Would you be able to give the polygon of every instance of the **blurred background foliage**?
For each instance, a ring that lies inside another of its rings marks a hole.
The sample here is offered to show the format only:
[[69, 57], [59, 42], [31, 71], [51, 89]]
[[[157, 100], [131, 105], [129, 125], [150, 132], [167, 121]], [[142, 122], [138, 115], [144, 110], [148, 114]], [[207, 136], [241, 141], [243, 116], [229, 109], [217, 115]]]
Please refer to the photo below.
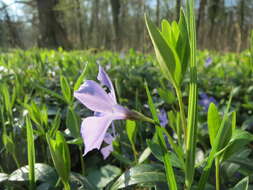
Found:
[[[130, 47], [143, 52], [149, 52], [152, 48], [144, 24], [143, 12], [147, 13], [158, 26], [161, 19], [177, 20], [179, 16], [179, 7], [185, 3], [183, 0], [53, 0], [0, 0], [0, 47], [9, 48], [17, 47], [26, 49], [31, 47], [52, 48], [56, 48], [60, 46], [66, 49], [84, 49], [95, 48], [94, 50], [110, 49], [111, 50], [128, 50]], [[196, 0], [196, 14], [198, 45], [199, 49], [209, 49], [223, 51], [240, 51], [248, 47], [248, 38], [250, 30], [253, 25], [252, 17], [253, 11], [253, 2], [250, 0]]]

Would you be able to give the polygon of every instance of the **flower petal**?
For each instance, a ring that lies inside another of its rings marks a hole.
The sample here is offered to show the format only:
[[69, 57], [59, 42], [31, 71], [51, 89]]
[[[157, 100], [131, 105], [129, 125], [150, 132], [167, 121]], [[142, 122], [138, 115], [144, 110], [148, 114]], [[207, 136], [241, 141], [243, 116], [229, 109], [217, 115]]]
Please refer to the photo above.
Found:
[[109, 116], [97, 117], [88, 117], [83, 120], [81, 128], [81, 132], [84, 142], [85, 146], [85, 150], [84, 155], [88, 153], [90, 151], [94, 149], [99, 149], [103, 141], [107, 130], [111, 123], [113, 119], [110, 115]]
[[158, 116], [160, 121], [160, 125], [163, 127], [164, 127], [168, 124], [168, 120], [166, 111], [163, 109], [161, 111], [160, 109], [160, 114]]
[[109, 94], [114, 102], [115, 104], [116, 102], [116, 97], [114, 88], [112, 83], [109, 77], [101, 65], [99, 63], [99, 72], [97, 78], [101, 83], [103, 85], [107, 86], [109, 88], [110, 92]]
[[99, 151], [102, 153], [104, 160], [110, 155], [113, 150], [113, 145], [111, 144], [109, 145], [104, 147]]
[[104, 142], [108, 144], [108, 145], [111, 144], [114, 139], [114, 138], [111, 134], [107, 132], [105, 135], [104, 140]]
[[114, 104], [114, 100], [113, 102], [110, 96], [109, 96], [99, 84], [91, 80], [86, 80], [82, 86], [76, 91], [74, 92], [74, 96], [83, 104], [88, 108], [94, 111], [99, 112], [108, 112], [106, 113], [112, 112], [112, 107]]

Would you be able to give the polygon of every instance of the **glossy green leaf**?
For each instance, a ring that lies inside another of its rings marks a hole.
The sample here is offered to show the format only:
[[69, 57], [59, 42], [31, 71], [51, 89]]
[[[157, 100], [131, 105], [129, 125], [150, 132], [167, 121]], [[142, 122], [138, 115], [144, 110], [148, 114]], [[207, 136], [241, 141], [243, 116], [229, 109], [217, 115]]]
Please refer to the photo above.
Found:
[[129, 170], [122, 174], [117, 180], [111, 187], [110, 189], [112, 190], [116, 190], [121, 188], [125, 188], [132, 185], [136, 184], [145, 183], [166, 182], [166, 178], [163, 172], [163, 167], [160, 165], [155, 165], [141, 164], [129, 169]]
[[94, 184], [98, 189], [102, 189], [106, 187], [109, 183], [121, 174], [121, 169], [115, 166], [110, 165], [106, 165], [97, 170], [92, 171], [88, 174], [87, 178], [90, 183]]
[[231, 190], [248, 190], [249, 178], [250, 177], [245, 177], [245, 178], [238, 182]]
[[[34, 166], [35, 170], [35, 180], [37, 181], [50, 182], [55, 183], [57, 180], [57, 176], [55, 170], [50, 166], [46, 164], [38, 163], [37, 162]], [[10, 174], [8, 180], [11, 181], [28, 181], [29, 179], [29, 166], [27, 165], [16, 170]]]
[[151, 154], [152, 153], [149, 147], [147, 147], [141, 154], [139, 157], [138, 161], [138, 165], [139, 164], [143, 163], [146, 159], [147, 161], [147, 159]]
[[8, 180], [9, 175], [5, 173], [0, 173], [0, 183], [5, 181]]

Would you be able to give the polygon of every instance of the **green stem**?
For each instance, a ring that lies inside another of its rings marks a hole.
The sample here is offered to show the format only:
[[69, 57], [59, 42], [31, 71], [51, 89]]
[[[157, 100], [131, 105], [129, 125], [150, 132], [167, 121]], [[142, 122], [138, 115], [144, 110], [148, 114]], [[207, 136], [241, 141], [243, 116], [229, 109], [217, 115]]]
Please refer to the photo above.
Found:
[[135, 162], [138, 162], [138, 153], [137, 152], [134, 144], [131, 145], [134, 155], [134, 158]]
[[12, 155], [15, 163], [17, 166], [17, 168], [20, 168], [20, 165], [14, 152]]
[[215, 160], [215, 165], [216, 171], [215, 169], [216, 177], [216, 190], [220, 190], [220, 183], [219, 168], [219, 160], [217, 157]]
[[178, 98], [177, 97], [178, 101], [180, 110], [180, 114], [182, 125], [182, 130], [184, 133], [185, 144], [186, 144], [186, 140], [187, 136], [186, 131], [186, 126], [187, 124], [185, 115], [184, 106], [182, 99], [182, 94], [181, 90], [177, 87], [174, 89], [176, 89], [176, 93]]
[[197, 76], [196, 53], [196, 38], [195, 15], [194, 11], [195, 5], [195, 0], [188, 0], [187, 3], [187, 10], [188, 26], [190, 45], [190, 72], [189, 95], [189, 99], [188, 104], [189, 102], [188, 111], [187, 131], [186, 158], [186, 166], [185, 183], [188, 190], [190, 190], [193, 182], [195, 170], [195, 156], [196, 152], [197, 126]]
[[85, 167], [83, 158], [81, 146], [79, 146], [79, 151], [80, 157], [81, 167], [82, 175], [86, 174], [85, 173]]
[[64, 183], [64, 190], [71, 190], [70, 186], [68, 182], [64, 182], [63, 185]]

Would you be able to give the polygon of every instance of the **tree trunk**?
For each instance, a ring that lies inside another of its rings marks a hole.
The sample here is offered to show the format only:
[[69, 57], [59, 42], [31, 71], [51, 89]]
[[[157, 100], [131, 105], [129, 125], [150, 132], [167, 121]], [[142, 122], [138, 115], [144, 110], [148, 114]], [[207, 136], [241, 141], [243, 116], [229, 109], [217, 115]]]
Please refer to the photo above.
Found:
[[84, 43], [85, 39], [84, 38], [83, 23], [83, 17], [81, 9], [80, 2], [79, 0], [76, 0], [77, 10], [78, 21], [79, 29], [79, 35], [80, 43], [79, 41], [80, 45], [80, 48], [84, 48]]
[[112, 14], [113, 18], [113, 22], [115, 37], [115, 48], [118, 49], [119, 49], [120, 45], [120, 29], [119, 22], [120, 6], [120, 0], [111, 0], [110, 3], [111, 1]]
[[156, 3], [156, 20], [157, 26], [159, 26], [160, 20], [160, 0], [157, 0]]
[[201, 24], [201, 21], [204, 19], [205, 15], [205, 9], [207, 1], [208, 0], [201, 0], [200, 2], [200, 6], [198, 11], [197, 26], [197, 34], [199, 34], [199, 28]]
[[211, 23], [210, 33], [210, 37], [214, 36], [213, 35], [214, 28], [216, 20], [216, 18], [219, 12], [220, 8], [220, 0], [211, 0], [211, 2], [210, 7], [208, 13], [209, 11], [210, 25]]
[[180, 14], [181, 0], [177, 0], [176, 3], [176, 19], [179, 20]]
[[58, 0], [36, 0], [39, 18], [39, 27], [40, 35], [38, 41], [38, 43], [39, 47], [46, 48], [57, 48], [60, 46], [66, 49], [70, 49], [71, 48], [71, 44], [68, 39], [66, 30], [64, 28], [61, 23], [57, 20], [57, 16], [62, 16], [62, 11], [59, 10], [55, 11], [54, 8], [58, 3]]
[[98, 27], [99, 23], [99, 0], [93, 0], [92, 3], [92, 11], [91, 16], [92, 16], [90, 20], [88, 36], [88, 40], [89, 40], [88, 44], [92, 46], [90, 47], [98, 47], [99, 35], [98, 37], [99, 33]]

